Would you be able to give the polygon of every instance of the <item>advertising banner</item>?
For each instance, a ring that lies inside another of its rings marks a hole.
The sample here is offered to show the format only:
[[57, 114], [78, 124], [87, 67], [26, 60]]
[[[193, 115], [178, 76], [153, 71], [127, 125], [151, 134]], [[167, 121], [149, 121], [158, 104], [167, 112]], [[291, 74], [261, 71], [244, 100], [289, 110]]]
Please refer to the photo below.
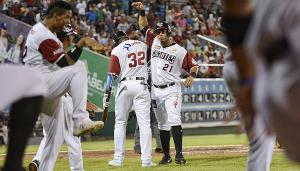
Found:
[[[89, 86], [88, 93], [88, 99], [99, 107], [100, 111], [102, 111], [102, 104], [103, 104], [102, 100], [105, 89], [107, 74], [107, 73], [109, 58], [103, 55], [99, 54], [87, 49], [84, 49], [81, 55], [80, 59], [87, 64], [88, 68], [88, 88]], [[116, 86], [118, 82], [119, 81], [115, 81], [113, 86], [112, 89], [112, 95], [110, 101], [111, 101], [109, 111], [114, 111], [115, 96], [116, 90]]]

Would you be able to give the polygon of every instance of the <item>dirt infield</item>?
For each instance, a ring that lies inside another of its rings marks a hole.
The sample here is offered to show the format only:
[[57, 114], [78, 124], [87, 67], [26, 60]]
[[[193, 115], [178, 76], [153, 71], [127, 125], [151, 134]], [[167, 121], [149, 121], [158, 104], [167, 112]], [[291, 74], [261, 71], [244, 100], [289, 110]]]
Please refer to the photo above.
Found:
[[[203, 154], [208, 155], [216, 155], [221, 154], [219, 155], [226, 154], [246, 154], [248, 151], [248, 146], [240, 145], [225, 145], [223, 146], [212, 146], [192, 147], [184, 148], [183, 151], [184, 154], [187, 155]], [[105, 157], [109, 157], [113, 156], [113, 150], [102, 150], [104, 151], [98, 150], [86, 150], [84, 151], [83, 152], [83, 157], [86, 158]], [[126, 153], [126, 157], [133, 157], [138, 156], [141, 154], [137, 154], [132, 150], [126, 150], [125, 155]], [[68, 155], [67, 151], [61, 151], [59, 155], [59, 158], [68, 158], [67, 154]], [[33, 153], [27, 153], [24, 158], [32, 158], [35, 154]], [[158, 156], [163, 155], [161, 154], [152, 152], [154, 153], [152, 154]], [[175, 152], [175, 148], [171, 148], [171, 153]], [[280, 149], [276, 148], [275, 151], [281, 151]], [[0, 159], [4, 157], [5, 156], [0, 156]]]

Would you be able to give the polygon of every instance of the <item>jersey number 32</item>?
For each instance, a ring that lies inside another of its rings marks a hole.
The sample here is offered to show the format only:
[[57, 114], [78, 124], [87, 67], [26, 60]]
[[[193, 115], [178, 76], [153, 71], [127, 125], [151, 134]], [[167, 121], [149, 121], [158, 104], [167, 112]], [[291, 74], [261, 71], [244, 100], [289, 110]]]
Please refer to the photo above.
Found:
[[131, 59], [130, 64], [129, 62], [129, 67], [136, 67], [142, 65], [144, 65], [145, 54], [144, 51], [140, 51], [136, 53], [132, 53], [128, 54], [128, 58]]

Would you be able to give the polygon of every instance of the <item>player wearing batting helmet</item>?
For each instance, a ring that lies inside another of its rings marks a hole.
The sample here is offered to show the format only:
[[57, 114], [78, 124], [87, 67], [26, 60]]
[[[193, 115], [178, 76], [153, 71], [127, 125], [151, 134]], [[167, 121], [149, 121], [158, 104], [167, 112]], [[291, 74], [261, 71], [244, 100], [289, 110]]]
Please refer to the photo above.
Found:
[[120, 39], [129, 39], [129, 38], [125, 32], [123, 31], [117, 31], [117, 32], [113, 34], [113, 38], [114, 44], [115, 47], [121, 43], [123, 41]]
[[164, 22], [157, 23], [152, 32], [147, 26], [149, 24], [145, 15], [144, 6], [141, 2], [135, 2], [131, 5], [142, 12], [139, 18], [139, 26], [141, 30], [146, 37], [146, 43], [149, 49], [147, 54], [150, 54], [151, 64], [152, 94], [152, 105], [156, 112], [156, 116], [158, 121], [158, 126], [160, 130], [160, 136], [164, 155], [159, 164], [168, 164], [172, 162], [170, 154], [170, 132], [171, 128], [176, 151], [175, 162], [178, 164], [185, 164], [186, 161], [182, 153], [182, 145], [183, 131], [181, 125], [181, 103], [182, 105], [181, 87], [180, 83], [181, 79], [179, 76], [182, 69], [190, 73], [190, 76], [186, 78], [184, 84], [186, 88], [192, 86], [193, 78], [197, 76], [198, 68], [197, 64], [188, 56], [187, 50], [182, 47], [170, 39], [171, 33], [171, 29], [168, 23]]
[[112, 81], [119, 77], [120, 79], [116, 95], [115, 114], [114, 139], [115, 148], [114, 153], [114, 158], [108, 164], [111, 166], [121, 166], [124, 160], [126, 128], [129, 112], [133, 109], [136, 114], [137, 120], [140, 130], [141, 157], [142, 167], [149, 167], [157, 165], [152, 162], [152, 135], [150, 125], [150, 101], [151, 103], [150, 95], [147, 84], [148, 75], [147, 56], [147, 45], [141, 41], [135, 40], [130, 40], [125, 32], [121, 31], [117, 31], [113, 36], [115, 46], [111, 53], [110, 61], [109, 65], [105, 92], [103, 98], [103, 108], [106, 109], [109, 107], [109, 101], [111, 93]]

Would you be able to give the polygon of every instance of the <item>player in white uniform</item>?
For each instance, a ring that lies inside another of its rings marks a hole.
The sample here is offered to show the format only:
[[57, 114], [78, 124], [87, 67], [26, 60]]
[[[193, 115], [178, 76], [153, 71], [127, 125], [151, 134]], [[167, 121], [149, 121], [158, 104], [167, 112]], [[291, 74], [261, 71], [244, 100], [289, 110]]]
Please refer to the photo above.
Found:
[[22, 168], [22, 162], [23, 156], [27, 141], [29, 137], [37, 119], [39, 112], [40, 114], [43, 98], [43, 97], [47, 92], [47, 87], [41, 75], [36, 71], [32, 69], [23, 66], [1, 65], [0, 68], [0, 80], [1, 84], [0, 93], [0, 110], [2, 110], [9, 105], [12, 104], [9, 119], [9, 138], [7, 154], [3, 168], [3, 171], [20, 171]]
[[68, 91], [72, 97], [74, 109], [73, 111], [74, 131], [74, 135], [80, 135], [102, 128], [104, 123], [101, 121], [93, 121], [89, 119], [89, 115], [86, 110], [87, 92], [87, 71], [85, 67], [72, 66], [79, 59], [83, 46], [88, 45], [93, 45], [96, 40], [88, 39], [84, 39], [83, 41], [79, 41], [68, 53], [65, 53], [61, 42], [57, 37], [54, 32], [59, 32], [63, 31], [63, 27], [70, 22], [70, 20], [72, 13], [70, 4], [64, 1], [55, 1], [50, 4], [46, 12], [46, 16], [44, 21], [33, 26], [28, 35], [25, 47], [25, 55], [24, 60], [25, 64], [40, 71], [44, 77], [47, 83], [49, 91], [46, 97], [43, 109], [43, 113], [54, 116], [60, 111], [57, 107], [61, 106], [60, 101], [60, 97]]
[[[72, 98], [67, 94], [61, 98], [62, 104], [61, 113], [54, 117], [50, 117], [46, 115], [43, 116], [44, 127], [43, 131], [44, 137], [40, 144], [39, 148], [35, 156], [29, 166], [29, 171], [38, 171], [36, 170], [50, 171], [54, 170], [56, 160], [58, 156], [61, 145], [65, 142], [68, 146], [68, 152], [70, 168], [71, 171], [84, 171], [83, 164], [82, 151], [80, 139], [79, 137], [73, 136], [73, 124], [72, 117], [73, 105]], [[45, 149], [51, 148], [46, 154]], [[43, 159], [47, 159], [43, 162], [39, 162]]]
[[[247, 134], [249, 143], [249, 148], [247, 166], [247, 171], [269, 171], [276, 138], [274, 134], [269, 131], [261, 115], [257, 114], [253, 115], [254, 119], [253, 126], [245, 130]], [[230, 50], [227, 50], [225, 54], [225, 64], [223, 68], [223, 77], [226, 84], [229, 90], [233, 97], [235, 97], [237, 92], [238, 84], [237, 86], [238, 78], [238, 73], [236, 68], [236, 64], [233, 60]]]
[[140, 129], [141, 159], [143, 167], [155, 166], [151, 159], [152, 145], [152, 136], [150, 126], [150, 93], [147, 86], [148, 73], [147, 68], [147, 45], [141, 41], [133, 40], [129, 40], [125, 32], [119, 31], [114, 35], [115, 47], [111, 53], [110, 62], [108, 70], [106, 89], [103, 99], [104, 108], [110, 106], [107, 99], [110, 95], [112, 81], [118, 76], [120, 77], [120, 81], [118, 85], [118, 89], [116, 94], [115, 109], [115, 117], [114, 140], [115, 146], [114, 159], [108, 162], [110, 166], [121, 166], [124, 160], [125, 146], [126, 127], [129, 113], [131, 109], [135, 110], [138, 124]]
[[[59, 153], [60, 148], [64, 141], [68, 145], [70, 169], [75, 171], [83, 171], [83, 163], [81, 143], [79, 137], [73, 135], [73, 122], [72, 118], [73, 104], [72, 99], [70, 95], [67, 94], [61, 98], [62, 104], [61, 112], [55, 116], [49, 116], [45, 115], [43, 118], [43, 131], [44, 137], [40, 144], [39, 148], [33, 160], [29, 165], [29, 171], [37, 171], [39, 167], [41, 171], [42, 170], [47, 170], [51, 171], [54, 169], [55, 163]], [[65, 25], [65, 27], [63, 32], [57, 34], [58, 37], [62, 42], [66, 52], [73, 42], [73, 37], [77, 34], [72, 28], [71, 24]], [[81, 61], [77, 61], [75, 65], [85, 67], [85, 64]], [[42, 157], [46, 159], [40, 167], [40, 164]], [[44, 148], [48, 149], [49, 152], [45, 152]]]
[[[241, 0], [226, 0], [225, 3], [225, 13], [224, 22], [227, 30], [226, 34], [231, 45], [233, 56], [237, 62], [239, 73], [241, 77], [239, 90], [237, 96], [237, 101], [242, 112], [246, 116], [252, 114], [253, 109], [257, 110], [257, 113], [261, 114], [266, 126], [270, 127], [270, 131], [274, 131], [279, 141], [285, 150], [289, 158], [300, 163], [300, 147], [299, 149], [300, 137], [296, 131], [300, 129], [299, 106], [299, 86], [299, 39], [299, 24], [298, 20], [300, 15], [299, 11], [300, 1], [292, 0], [285, 1], [275, 0], [257, 0], [255, 6], [255, 10], [251, 0], [239, 1]], [[251, 94], [252, 87], [254, 92]], [[255, 76], [255, 82], [252, 81]]]
[[158, 126], [160, 130], [161, 141], [164, 155], [159, 164], [167, 164], [172, 162], [170, 154], [170, 132], [171, 128], [176, 151], [175, 163], [180, 164], [184, 164], [186, 161], [182, 154], [182, 139], [183, 133], [181, 125], [181, 110], [182, 98], [180, 80], [181, 68], [192, 74], [185, 80], [184, 84], [187, 88], [192, 85], [193, 79], [198, 71], [198, 67], [188, 55], [187, 51], [182, 47], [170, 40], [171, 33], [171, 29], [167, 22], [163, 22], [157, 23], [154, 32], [147, 28], [148, 23], [146, 18], [143, 4], [140, 2], [136, 2], [132, 4], [137, 10], [142, 10], [139, 20], [139, 26], [140, 28], [146, 36], [146, 40], [147, 46], [152, 50], [147, 54], [151, 54], [151, 75], [153, 87], [152, 90], [154, 102], [153, 107], [156, 111], [156, 115], [158, 122]]

